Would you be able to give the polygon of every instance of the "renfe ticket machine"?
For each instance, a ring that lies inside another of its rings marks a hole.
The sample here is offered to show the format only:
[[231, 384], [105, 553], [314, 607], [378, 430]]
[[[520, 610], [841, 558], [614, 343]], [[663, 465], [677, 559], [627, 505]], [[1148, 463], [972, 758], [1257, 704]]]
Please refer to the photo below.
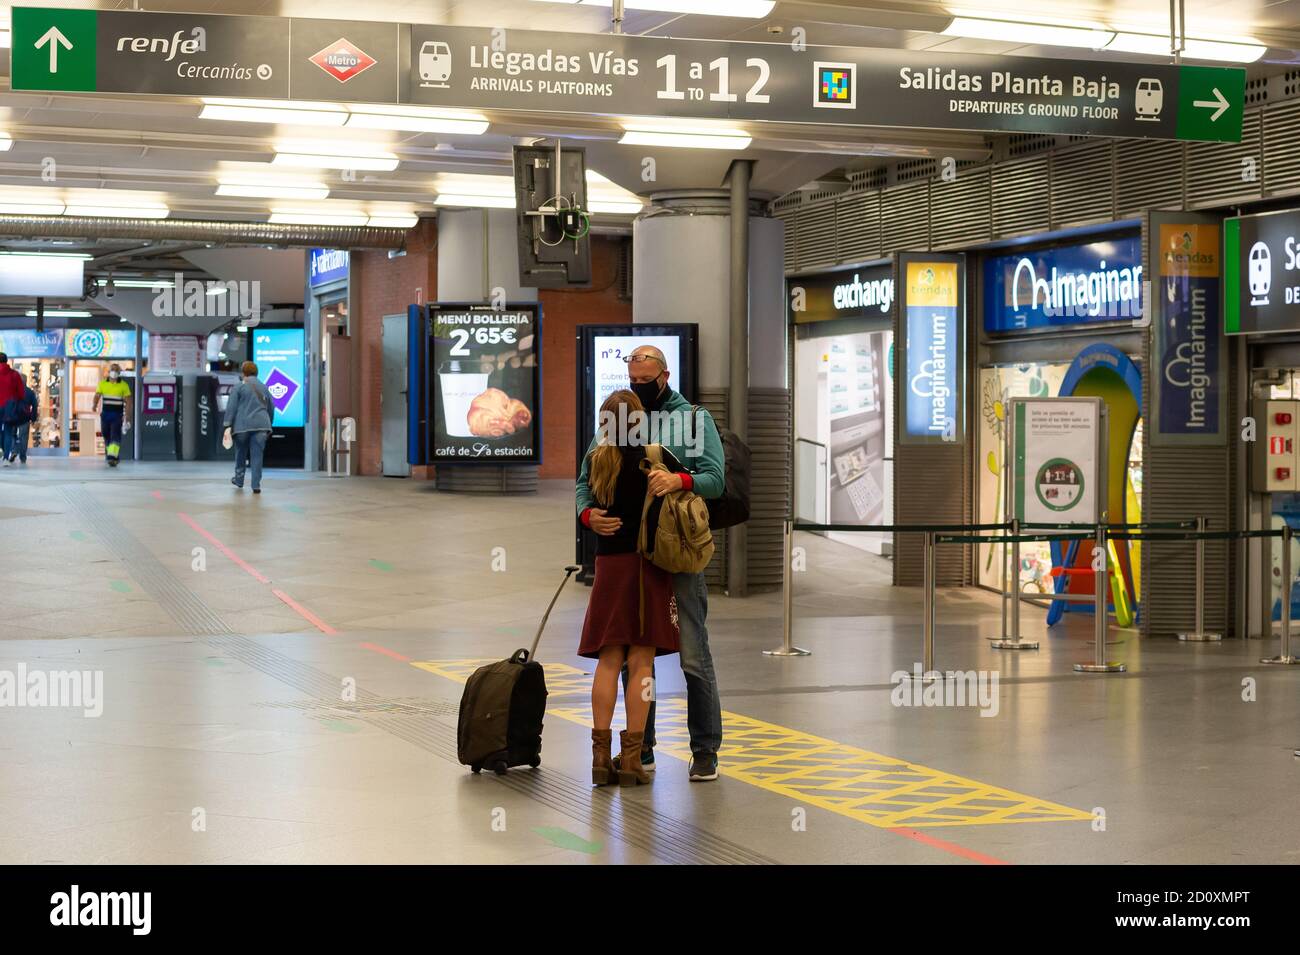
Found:
[[180, 380], [171, 376], [145, 376], [142, 387], [141, 418], [139, 425], [141, 432], [141, 460], [176, 460], [178, 456], [178, 416]]

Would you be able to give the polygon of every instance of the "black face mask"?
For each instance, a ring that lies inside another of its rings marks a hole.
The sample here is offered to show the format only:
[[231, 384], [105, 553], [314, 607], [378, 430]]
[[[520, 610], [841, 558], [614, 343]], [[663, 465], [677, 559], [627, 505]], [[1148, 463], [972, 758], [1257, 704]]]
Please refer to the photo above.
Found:
[[652, 410], [664, 386], [656, 379], [649, 382], [631, 384], [631, 388], [646, 409]]

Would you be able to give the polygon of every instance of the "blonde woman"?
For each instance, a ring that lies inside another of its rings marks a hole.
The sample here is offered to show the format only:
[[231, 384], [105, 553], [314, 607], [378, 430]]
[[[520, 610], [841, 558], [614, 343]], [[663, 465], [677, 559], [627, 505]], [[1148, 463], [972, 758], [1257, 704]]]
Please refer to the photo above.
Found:
[[[601, 432], [588, 460], [590, 492], [603, 517], [598, 526], [594, 582], [578, 651], [579, 655], [599, 660], [592, 684], [593, 742], [592, 784], [645, 784], [651, 780], [641, 763], [643, 736], [653, 688], [652, 666], [655, 656], [679, 652], [679, 636], [672, 576], [643, 558], [636, 550], [648, 481], [639, 464], [645, 459], [645, 433], [649, 431], [642, 403], [633, 392], [621, 389], [610, 396], [601, 407]], [[620, 764], [616, 771], [611, 757], [612, 723], [620, 672], [626, 663], [630, 675], [624, 697], [627, 729], [620, 734]], [[675, 472], [684, 469], [666, 449], [663, 463]], [[653, 535], [658, 509], [651, 507], [647, 532]]]

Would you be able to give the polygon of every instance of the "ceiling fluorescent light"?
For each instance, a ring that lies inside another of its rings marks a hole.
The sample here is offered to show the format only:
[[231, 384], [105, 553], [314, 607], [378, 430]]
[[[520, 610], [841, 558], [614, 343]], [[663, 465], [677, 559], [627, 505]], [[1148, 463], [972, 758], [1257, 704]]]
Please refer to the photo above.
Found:
[[272, 101], [214, 98], [206, 98], [198, 118], [232, 121], [298, 125], [341, 126], [347, 119], [347, 111], [339, 104], [292, 101]]
[[217, 196], [248, 198], [294, 199], [320, 200], [329, 197], [329, 188], [320, 183], [285, 183], [220, 180], [216, 192]]
[[395, 131], [422, 132], [467, 135], [480, 135], [486, 131], [489, 125], [487, 118], [475, 113], [449, 110], [422, 109], [410, 106], [353, 105], [346, 122], [347, 127]]
[[9, 28], [0, 29], [0, 48], [10, 48], [11, 44], [11, 32]]
[[1020, 45], [1043, 45], [1077, 47], [1095, 50], [1105, 46], [1114, 36], [1114, 32], [1098, 26], [1073, 26], [966, 17], [956, 17], [941, 33], [947, 36], [992, 40]]
[[0, 132], [0, 151], [7, 151], [11, 149], [14, 141], [8, 133]]
[[278, 152], [272, 161], [273, 165], [301, 168], [376, 171], [392, 171], [400, 164], [397, 155], [346, 156], [325, 154], [318, 152], [283, 152]]
[[626, 145], [656, 146], [729, 150], [742, 150], [748, 147], [752, 141], [750, 136], [741, 130], [732, 128], [680, 127], [639, 125], [628, 125], [620, 143]]
[[[174, 281], [169, 279], [148, 280], [140, 279], [121, 279], [113, 278], [113, 283], [116, 288], [174, 288]], [[101, 287], [106, 286], [108, 280], [104, 278], [99, 278], [96, 283]]]
[[271, 224], [294, 225], [358, 226], [367, 225], [368, 217], [365, 213], [344, 213], [301, 211], [273, 211], [269, 220]]
[[216, 296], [228, 293], [229, 288], [223, 284], [217, 283], [210, 283], [206, 291], [206, 296]]
[[86, 260], [93, 259], [92, 255], [85, 253], [36, 252], [22, 251], [0, 251], [0, 255], [9, 256], [52, 257]]
[[[1268, 47], [1252, 40], [1215, 41], [1187, 38], [1182, 55], [1187, 58], [1231, 62], [1248, 63], [1255, 62], [1264, 55]], [[1119, 32], [1105, 49], [1109, 51], [1165, 57], [1171, 56], [1171, 39], [1167, 36]]]
[[589, 201], [589, 211], [594, 213], [617, 214], [636, 214], [642, 212], [643, 204], [638, 201], [624, 201], [593, 199]]
[[434, 177], [434, 191], [441, 193], [449, 193], [464, 195], [513, 198], [515, 194], [514, 182], [512, 177], [497, 175], [462, 173], [440, 173]]
[[[55, 309], [45, 309], [43, 313], [45, 318], [88, 318], [92, 317], [91, 311], [81, 310]], [[37, 317], [38, 313], [35, 309], [26, 311], [26, 317]]]
[[[630, 10], [639, 10], [670, 13], [736, 17], [737, 18], [762, 18], [770, 14], [775, 5], [775, 0], [625, 0], [625, 9]], [[613, 6], [613, 0], [587, 0], [587, 5], [609, 7]]]
[[414, 227], [418, 222], [418, 216], [412, 214], [407, 216], [395, 215], [370, 216], [367, 223], [369, 227], [388, 228], [399, 228], [408, 229]]
[[136, 206], [107, 206], [83, 204], [79, 205], [70, 204], [66, 207], [65, 214], [71, 216], [120, 218], [165, 219], [171, 211], [165, 206], [140, 205]]
[[448, 193], [441, 193], [434, 199], [435, 205], [444, 206], [474, 208], [515, 208], [515, 200], [513, 196], [470, 195]]
[[0, 199], [0, 214], [29, 215], [62, 215], [66, 206], [60, 203], [38, 202], [31, 203], [17, 202], [6, 202]]
[[341, 148], [332, 143], [276, 143], [276, 159], [272, 159], [272, 165], [309, 169], [358, 169], [384, 173], [389, 173], [398, 167], [399, 158], [389, 151], [359, 149], [349, 152], [341, 152]]

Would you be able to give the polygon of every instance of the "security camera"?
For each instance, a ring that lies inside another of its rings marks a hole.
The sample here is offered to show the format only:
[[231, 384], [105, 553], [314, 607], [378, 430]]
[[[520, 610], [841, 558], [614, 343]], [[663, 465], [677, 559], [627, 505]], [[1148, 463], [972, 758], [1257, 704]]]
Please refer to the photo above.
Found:
[[104, 287], [104, 293], [107, 298], [112, 298], [115, 293], [115, 284], [110, 276], [107, 280]]

